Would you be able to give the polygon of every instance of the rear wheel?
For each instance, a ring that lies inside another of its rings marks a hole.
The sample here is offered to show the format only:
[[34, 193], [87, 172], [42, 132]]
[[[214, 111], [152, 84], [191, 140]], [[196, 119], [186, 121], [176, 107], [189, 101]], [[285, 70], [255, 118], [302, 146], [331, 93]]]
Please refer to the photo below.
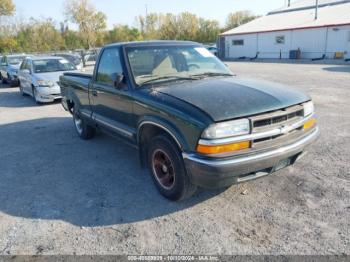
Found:
[[78, 110], [73, 109], [73, 120], [75, 127], [76, 130], [80, 138], [86, 140], [90, 139], [94, 137], [96, 132], [96, 129], [88, 125], [84, 119], [82, 118], [81, 117], [78, 111]]
[[160, 193], [165, 197], [171, 200], [176, 201], [182, 200], [188, 198], [193, 195], [197, 187], [191, 183], [189, 176], [187, 174], [180, 151], [176, 144], [169, 138], [165, 135], [158, 135], [151, 140], [148, 149], [148, 164], [151, 175], [156, 186]]

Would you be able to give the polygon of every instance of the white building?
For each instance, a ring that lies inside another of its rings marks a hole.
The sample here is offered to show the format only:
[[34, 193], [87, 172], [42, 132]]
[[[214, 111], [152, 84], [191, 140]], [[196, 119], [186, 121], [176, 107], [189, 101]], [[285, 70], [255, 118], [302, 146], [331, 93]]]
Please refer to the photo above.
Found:
[[350, 0], [319, 0], [318, 10], [316, 7], [316, 0], [302, 0], [291, 3], [289, 7], [285, 7], [271, 12], [264, 16], [226, 32], [220, 35], [219, 42], [221, 56], [225, 58], [237, 58], [241, 57], [254, 58], [258, 53], [258, 58], [290, 58], [290, 50], [296, 50], [300, 49], [301, 59], [318, 58], [324, 56], [327, 58], [334, 58], [336, 53], [346, 58], [350, 58]]

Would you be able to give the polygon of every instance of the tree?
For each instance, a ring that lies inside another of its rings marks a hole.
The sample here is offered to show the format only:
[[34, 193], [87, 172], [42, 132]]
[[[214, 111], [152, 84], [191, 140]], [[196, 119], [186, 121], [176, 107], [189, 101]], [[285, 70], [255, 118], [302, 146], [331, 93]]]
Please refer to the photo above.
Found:
[[220, 33], [220, 26], [218, 21], [214, 20], [209, 20], [202, 18], [200, 18], [199, 21], [199, 28], [198, 32], [197, 37], [195, 40], [202, 43], [211, 43], [216, 42], [217, 38]]
[[199, 17], [194, 14], [188, 12], [184, 12], [177, 15], [170, 13], [164, 14], [150, 13], [147, 17], [139, 16], [137, 17], [137, 21], [141, 34], [144, 39], [152, 39], [175, 40], [189, 40], [202, 42], [206, 43], [215, 42], [217, 37], [221, 30], [217, 20], [210, 20]]
[[177, 21], [178, 23], [178, 19], [176, 15], [169, 13], [167, 14], [162, 16], [161, 20], [162, 22], [159, 33], [161, 39], [174, 40], [178, 39], [180, 30]]
[[19, 46], [16, 40], [12, 37], [3, 37], [1, 38], [0, 39], [0, 53], [10, 53], [18, 51], [19, 47]]
[[179, 39], [184, 40], [195, 40], [199, 29], [199, 21], [198, 17], [194, 14], [187, 12], [183, 12], [178, 15], [178, 19], [177, 21], [179, 28]]
[[80, 49], [84, 47], [84, 44], [78, 32], [67, 29], [62, 36], [64, 40], [64, 42], [65, 48], [69, 50]]
[[60, 33], [56, 30], [55, 25], [52, 19], [40, 20], [35, 19], [31, 17], [29, 24], [19, 31], [17, 35], [17, 41], [23, 52], [24, 51], [45, 52], [49, 51], [60, 50], [65, 48], [64, 41]]
[[13, 0], [0, 0], [0, 16], [12, 16], [15, 11], [15, 6], [12, 1]]
[[227, 16], [225, 28], [224, 30], [229, 30], [244, 24], [249, 22], [259, 17], [254, 15], [249, 11], [236, 11], [238, 12], [231, 13]]
[[136, 28], [131, 28], [127, 25], [123, 25], [119, 24], [120, 25], [115, 25], [113, 29], [107, 32], [104, 39], [106, 44], [107, 43], [122, 42], [130, 41], [134, 41], [141, 40], [142, 38], [140, 31]]
[[91, 4], [89, 0], [66, 0], [64, 8], [67, 19], [73, 23], [77, 24], [79, 27], [80, 35], [83, 40], [86, 47], [89, 48], [93, 47], [96, 43], [98, 34], [103, 31], [106, 27], [106, 16], [104, 13], [96, 11], [95, 7]]
[[141, 15], [136, 18], [136, 22], [139, 26], [142, 37], [142, 38], [146, 40], [159, 39], [160, 37], [159, 31], [161, 26], [161, 15], [160, 15], [156, 13], [150, 13], [145, 17], [141, 16]]

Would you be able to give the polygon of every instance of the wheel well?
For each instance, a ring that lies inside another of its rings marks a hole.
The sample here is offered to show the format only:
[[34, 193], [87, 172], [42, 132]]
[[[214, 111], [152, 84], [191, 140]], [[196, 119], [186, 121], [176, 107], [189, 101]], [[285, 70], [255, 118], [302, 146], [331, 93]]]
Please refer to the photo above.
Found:
[[73, 114], [74, 104], [74, 102], [70, 100], [67, 100], [67, 104], [69, 112], [72, 114]]
[[138, 135], [138, 139], [139, 153], [141, 165], [144, 168], [147, 162], [147, 144], [152, 138], [161, 134], [165, 135], [166, 136], [178, 146], [179, 150], [181, 150], [181, 146], [179, 143], [173, 136], [170, 132], [158, 126], [151, 124], [144, 124], [139, 131]]

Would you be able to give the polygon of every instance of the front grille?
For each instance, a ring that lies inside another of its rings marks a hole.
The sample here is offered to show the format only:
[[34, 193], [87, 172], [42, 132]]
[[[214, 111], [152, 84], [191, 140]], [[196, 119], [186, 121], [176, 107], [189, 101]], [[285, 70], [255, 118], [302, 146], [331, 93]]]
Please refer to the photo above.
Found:
[[281, 110], [276, 111], [266, 114], [261, 115], [254, 117], [251, 118], [253, 127], [253, 134], [254, 132], [255, 131], [261, 131], [261, 129], [269, 129], [269, 127], [279, 125], [289, 124], [293, 122], [295, 122], [299, 120], [303, 117], [304, 111], [303, 106], [295, 106]]
[[[304, 113], [302, 104], [295, 106], [276, 111], [271, 112], [269, 113], [256, 116], [250, 118], [252, 125], [252, 134], [261, 132], [270, 131], [274, 129], [281, 128], [291, 125], [303, 119], [303, 115]], [[298, 136], [298, 133], [302, 133], [302, 129], [298, 128], [289, 132], [289, 133], [266, 137], [257, 139], [252, 141], [254, 147], [272, 144], [278, 141], [282, 138], [293, 133], [293, 136]]]
[[[293, 121], [293, 119], [298, 120], [302, 117], [303, 117], [303, 109], [301, 105], [301, 109], [298, 105], [297, 107], [287, 109], [274, 112], [266, 115], [262, 115], [252, 119], [253, 123], [253, 129], [257, 128], [266, 127], [278, 124], [282, 124], [286, 122]], [[289, 112], [292, 110], [297, 110], [295, 111]]]

